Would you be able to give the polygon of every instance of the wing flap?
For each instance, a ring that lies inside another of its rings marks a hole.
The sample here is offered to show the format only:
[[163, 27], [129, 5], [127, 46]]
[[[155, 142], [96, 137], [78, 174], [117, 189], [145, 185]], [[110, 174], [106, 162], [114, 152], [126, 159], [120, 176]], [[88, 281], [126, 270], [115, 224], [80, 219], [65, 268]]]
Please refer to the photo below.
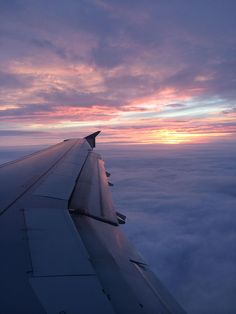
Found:
[[96, 218], [100, 220], [108, 221], [114, 224], [118, 224], [117, 216], [115, 210], [112, 200], [110, 190], [109, 192], [108, 182], [103, 160], [102, 160], [100, 155], [93, 152], [90, 152], [79, 177], [73, 193], [70, 200], [69, 207], [71, 209], [76, 213], [76, 211], [80, 214], [84, 214]]
[[158, 313], [167, 314], [173, 313], [177, 314], [185, 314], [185, 312], [163, 286], [161, 283], [149, 269], [135, 249], [131, 246], [126, 238], [123, 234], [120, 227], [98, 221], [89, 217], [73, 215], [74, 220], [77, 228], [90, 256], [90, 260], [105, 291], [111, 301], [116, 313], [122, 314], [137, 313], [145, 313], [154, 314]]

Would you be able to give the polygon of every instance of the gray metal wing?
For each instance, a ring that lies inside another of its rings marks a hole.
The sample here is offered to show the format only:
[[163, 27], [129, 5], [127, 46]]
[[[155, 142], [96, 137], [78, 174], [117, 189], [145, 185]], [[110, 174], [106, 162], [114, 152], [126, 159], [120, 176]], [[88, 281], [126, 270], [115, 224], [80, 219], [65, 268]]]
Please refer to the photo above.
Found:
[[1, 251], [0, 268], [0, 286], [1, 296], [0, 303], [1, 313], [7, 314], [18, 313], [73, 313], [91, 314], [102, 313], [106, 314], [119, 313], [185, 313], [169, 294], [145, 263], [130, 245], [120, 230], [119, 223], [124, 223], [125, 216], [115, 211], [108, 185], [107, 174], [101, 156], [94, 152], [96, 132], [83, 139], [70, 139], [49, 148], [16, 161], [8, 163], [0, 167], [0, 247]]

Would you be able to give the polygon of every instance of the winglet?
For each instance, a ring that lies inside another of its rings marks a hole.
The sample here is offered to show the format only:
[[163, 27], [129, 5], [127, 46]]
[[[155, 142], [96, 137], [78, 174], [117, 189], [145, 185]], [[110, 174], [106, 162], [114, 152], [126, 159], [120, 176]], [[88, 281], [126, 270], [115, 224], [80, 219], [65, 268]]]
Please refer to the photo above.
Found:
[[96, 132], [91, 134], [85, 137], [85, 138], [92, 148], [94, 148], [96, 145], [95, 140], [96, 136], [102, 131], [98, 131]]

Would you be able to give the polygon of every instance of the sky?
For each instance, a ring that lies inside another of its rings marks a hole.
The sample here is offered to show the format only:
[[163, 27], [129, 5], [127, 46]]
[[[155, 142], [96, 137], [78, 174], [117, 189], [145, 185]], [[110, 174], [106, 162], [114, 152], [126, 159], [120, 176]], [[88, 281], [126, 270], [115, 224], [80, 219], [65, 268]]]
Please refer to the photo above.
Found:
[[236, 160], [236, 0], [97, 0], [0, 0], [0, 163], [17, 158], [65, 138], [80, 137], [102, 129], [98, 139], [98, 148], [102, 153], [115, 185], [112, 189], [114, 201], [118, 209], [129, 218], [124, 230], [157, 275], [190, 314], [236, 314], [235, 292], [236, 288], [235, 256]]
[[205, 143], [219, 141], [234, 141], [236, 128], [236, 37], [235, 0], [112, 0], [38, 0], [0, 0], [0, 132], [2, 145], [15, 145], [19, 140], [22, 144], [43, 143], [51, 143], [58, 139], [88, 134], [99, 129], [103, 130], [100, 141], [108, 143], [163, 143], [168, 144], [191, 143]]

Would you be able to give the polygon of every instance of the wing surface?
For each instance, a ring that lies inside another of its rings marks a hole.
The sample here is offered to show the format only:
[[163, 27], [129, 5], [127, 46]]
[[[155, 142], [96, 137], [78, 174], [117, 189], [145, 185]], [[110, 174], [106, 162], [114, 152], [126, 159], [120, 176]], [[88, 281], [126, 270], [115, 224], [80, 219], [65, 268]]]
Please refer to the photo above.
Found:
[[92, 150], [95, 145], [97, 132], [83, 139], [70, 139], [49, 148], [16, 161], [5, 164], [0, 167], [0, 245], [1, 251], [0, 268], [1, 312], [5, 314], [20, 313], [70, 313], [95, 314], [99, 313], [108, 314], [149, 313], [185, 313], [169, 294], [125, 238], [119, 227], [119, 222], [124, 221], [124, 215], [116, 213], [109, 190], [107, 176], [101, 156]]

